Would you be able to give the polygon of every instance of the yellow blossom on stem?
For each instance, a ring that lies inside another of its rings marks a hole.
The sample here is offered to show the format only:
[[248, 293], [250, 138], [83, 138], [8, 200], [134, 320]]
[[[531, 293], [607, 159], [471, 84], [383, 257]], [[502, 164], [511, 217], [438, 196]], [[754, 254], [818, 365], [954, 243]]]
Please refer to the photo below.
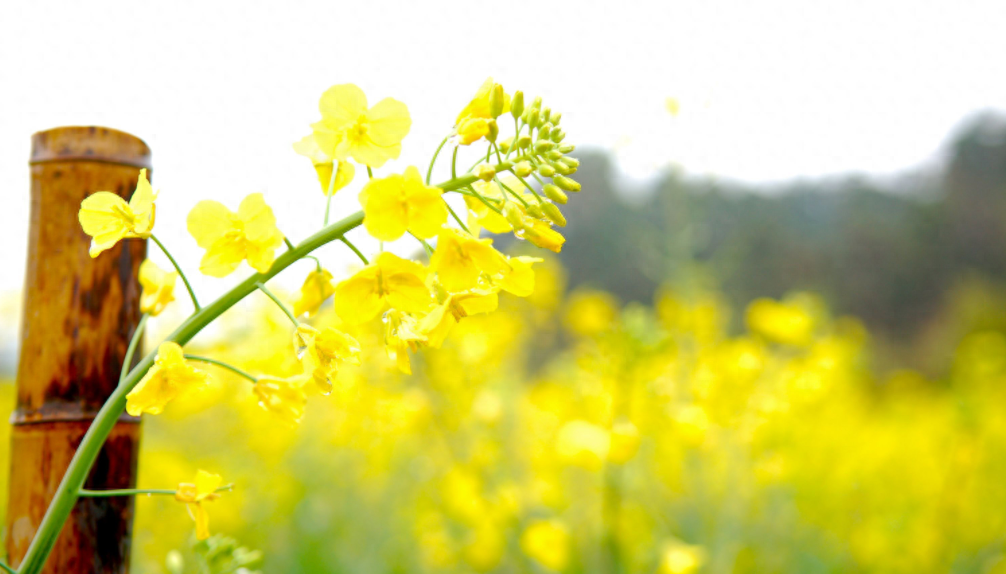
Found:
[[449, 294], [443, 302], [437, 306], [418, 322], [418, 331], [426, 336], [426, 345], [433, 348], [439, 348], [450, 331], [461, 319], [467, 316], [493, 312], [498, 306], [498, 287], [493, 286], [486, 288], [478, 288], [466, 292]]
[[174, 497], [177, 501], [186, 503], [190, 514], [196, 525], [196, 536], [199, 541], [209, 538], [208, 515], [204, 507], [204, 503], [216, 500], [220, 495], [215, 491], [222, 485], [222, 477], [199, 469], [194, 483], [180, 483]]
[[476, 118], [470, 117], [464, 119], [457, 127], [456, 132], [458, 137], [457, 141], [459, 145], [469, 145], [490, 134], [491, 130], [491, 124], [495, 120], [487, 120], [483, 118]]
[[[351, 183], [355, 176], [355, 167], [348, 161], [337, 160], [323, 152], [312, 133], [293, 145], [294, 149], [298, 154], [311, 158], [323, 195], [334, 194]], [[331, 178], [336, 165], [338, 166], [334, 183]]]
[[207, 376], [205, 372], [193, 367], [186, 361], [181, 347], [172, 341], [160, 344], [155, 361], [146, 374], [126, 397], [127, 401], [126, 411], [133, 416], [138, 416], [142, 413], [157, 414], [161, 413], [165, 405], [183, 392], [206, 383]]
[[535, 278], [534, 271], [531, 266], [535, 263], [540, 263], [544, 259], [528, 256], [520, 256], [507, 259], [511, 270], [502, 277], [494, 282], [499, 288], [516, 296], [523, 297], [529, 296], [534, 292]]
[[318, 269], [309, 273], [302, 286], [298, 296], [294, 303], [294, 316], [299, 317], [305, 313], [313, 316], [325, 301], [334, 294], [335, 289], [332, 283], [333, 275], [325, 269]]
[[149, 238], [155, 221], [155, 203], [157, 195], [153, 190], [146, 176], [146, 169], [141, 169], [136, 189], [128, 203], [116, 194], [106, 191], [99, 191], [89, 196], [82, 201], [78, 216], [79, 221], [85, 233], [93, 237], [89, 252], [92, 259], [124, 238]]
[[174, 300], [174, 289], [178, 274], [174, 272], [167, 272], [161, 269], [152, 261], [148, 259], [142, 262], [139, 269], [139, 279], [142, 289], [140, 300], [140, 308], [141, 312], [155, 316], [162, 312], [167, 305]]
[[340, 366], [346, 364], [360, 365], [360, 345], [355, 338], [332, 327], [325, 327], [320, 331], [306, 324], [300, 324], [294, 335], [294, 346], [305, 367], [305, 372], [311, 375], [320, 392], [326, 395], [332, 392], [332, 380], [336, 375]]
[[556, 520], [538, 520], [531, 523], [522, 534], [520, 540], [520, 545], [525, 554], [550, 570], [557, 571], [564, 570], [569, 561], [571, 536], [567, 528], [560, 522]]
[[495, 280], [511, 270], [506, 258], [492, 246], [492, 239], [478, 239], [464, 232], [445, 227], [440, 233], [435, 251], [431, 257], [431, 269], [437, 273], [438, 279], [445, 289], [452, 292], [466, 291], [477, 287], [483, 274], [490, 280]]
[[400, 372], [407, 374], [412, 373], [408, 350], [416, 351], [420, 343], [426, 343], [427, 337], [420, 332], [418, 322], [414, 317], [397, 309], [393, 309], [386, 314], [385, 319], [386, 326], [385, 331], [385, 343], [387, 355], [396, 365]]
[[[495, 117], [492, 112], [491, 105], [492, 93], [496, 84], [491, 77], [485, 80], [478, 90], [473, 98], [460, 113], [456, 121], [456, 125], [460, 125], [466, 117], [487, 119], [488, 120]], [[510, 96], [504, 94], [502, 113], [507, 113], [510, 108]]]
[[[468, 226], [474, 232], [473, 227], [479, 226], [494, 234], [506, 233], [511, 231], [512, 227], [505, 217], [492, 209], [477, 197], [466, 195], [464, 199], [469, 211]], [[485, 182], [480, 180], [472, 184], [475, 190], [492, 204], [502, 210], [504, 196], [499, 184], [494, 181]], [[506, 174], [499, 179], [511, 189], [516, 189], [521, 185], [512, 174]]]
[[521, 238], [526, 240], [536, 246], [550, 250], [556, 253], [560, 252], [565, 239], [562, 235], [551, 228], [550, 224], [541, 220], [535, 219], [530, 222], [530, 226], [515, 234]]
[[288, 378], [282, 378], [267, 376], [261, 376], [253, 387], [253, 391], [258, 400], [258, 405], [291, 425], [298, 424], [302, 419], [306, 406], [307, 399], [303, 386], [305, 377], [301, 375]]
[[425, 185], [418, 169], [410, 165], [403, 175], [394, 174], [387, 177], [369, 181], [359, 195], [359, 201], [365, 212], [364, 226], [373, 237], [383, 241], [392, 241], [398, 239], [407, 231], [423, 239], [434, 237], [447, 219], [448, 211], [442, 197], [443, 190]]
[[368, 108], [366, 97], [360, 88], [352, 84], [339, 84], [331, 87], [323, 94], [319, 103], [322, 120], [312, 125], [314, 138], [322, 153], [339, 160], [351, 159], [373, 168], [381, 167], [387, 160], [397, 158], [401, 150], [401, 142], [411, 129], [411, 120], [407, 107], [401, 102], [389, 97]]
[[389, 252], [384, 252], [379, 255], [373, 263], [363, 268], [352, 277], [341, 282], [336, 286], [335, 309], [341, 319], [350, 324], [359, 324], [374, 318], [388, 306], [410, 313], [425, 313], [434, 303], [433, 297], [425, 283], [428, 270], [420, 264], [400, 258]]
[[201, 247], [207, 250], [201, 262], [200, 269], [204, 274], [216, 277], [224, 277], [232, 272], [246, 259], [251, 267], [261, 273], [267, 272], [275, 259], [275, 249], [283, 243], [284, 236], [276, 226], [275, 216], [260, 192], [246, 196], [239, 206], [236, 214], [220, 203], [212, 200], [205, 200], [198, 203], [187, 216], [187, 229]]

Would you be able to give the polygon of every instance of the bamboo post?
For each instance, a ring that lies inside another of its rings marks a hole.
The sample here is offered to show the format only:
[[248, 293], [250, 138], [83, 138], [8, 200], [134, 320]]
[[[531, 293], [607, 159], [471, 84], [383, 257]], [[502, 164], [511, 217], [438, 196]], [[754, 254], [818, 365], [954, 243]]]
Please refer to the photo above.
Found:
[[[6, 531], [6, 548], [10, 564], [20, 564], [75, 450], [98, 410], [117, 385], [128, 343], [140, 319], [138, 269], [146, 254], [146, 241], [127, 239], [92, 260], [88, 254], [90, 238], [82, 232], [77, 216], [81, 201], [94, 191], [111, 191], [128, 200], [135, 188], [140, 169], [150, 167], [150, 150], [144, 142], [129, 134], [101, 127], [64, 127], [36, 133], [31, 140], [31, 209], [19, 365], [17, 373], [17, 405], [12, 417], [11, 473]], [[65, 574], [100, 573], [126, 573], [129, 567], [133, 497], [80, 498], [62, 530], [44, 572]], [[139, 419], [123, 415], [103, 448], [84, 487], [91, 489], [135, 488], [140, 431]]]

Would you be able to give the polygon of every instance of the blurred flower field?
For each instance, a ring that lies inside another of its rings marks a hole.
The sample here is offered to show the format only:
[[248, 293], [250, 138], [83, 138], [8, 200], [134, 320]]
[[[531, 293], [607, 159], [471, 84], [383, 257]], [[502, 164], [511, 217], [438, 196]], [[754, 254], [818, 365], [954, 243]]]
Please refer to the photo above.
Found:
[[[562, 270], [551, 260], [538, 267], [536, 291], [529, 298], [501, 297], [499, 311], [461, 321], [442, 346], [412, 355], [414, 376], [401, 375], [381, 349], [380, 324], [346, 329], [363, 344], [363, 365], [341, 369], [331, 396], [311, 396], [299, 427], [259, 407], [247, 381], [214, 369], [211, 389], [187, 397], [145, 422], [139, 483], [144, 488], [189, 480], [194, 466], [221, 474], [236, 490], [207, 505], [214, 537], [208, 543], [223, 549], [214, 567], [205, 566], [206, 542], [193, 551], [192, 523], [182, 505], [168, 497], [140, 497], [135, 521], [134, 568], [137, 572], [233, 572], [237, 563], [262, 572], [525, 572], [682, 574], [696, 572], [1006, 572], [1006, 419], [999, 415], [1006, 396], [1006, 338], [996, 333], [974, 333], [962, 342], [947, 380], [931, 381], [907, 370], [879, 377], [871, 371], [871, 337], [855, 319], [832, 317], [818, 297], [800, 292], [780, 301], [758, 300], [743, 310], [727, 309], [713, 290], [665, 288], [651, 307], [620, 304], [606, 293], [580, 289], [566, 296]], [[282, 377], [298, 372], [286, 317], [263, 299], [226, 315], [215, 347], [203, 349], [245, 369]], [[330, 306], [313, 319], [314, 326], [338, 325]], [[3, 384], [3, 408], [12, 408], [12, 386]]]

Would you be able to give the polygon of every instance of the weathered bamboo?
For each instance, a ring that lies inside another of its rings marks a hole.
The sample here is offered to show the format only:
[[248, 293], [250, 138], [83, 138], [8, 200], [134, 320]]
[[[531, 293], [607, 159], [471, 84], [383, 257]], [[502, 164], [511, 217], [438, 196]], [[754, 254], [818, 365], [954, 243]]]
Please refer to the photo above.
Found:
[[[17, 407], [12, 417], [11, 473], [6, 546], [10, 562], [15, 566], [22, 560], [73, 454], [98, 410], [116, 387], [127, 346], [140, 317], [137, 271], [146, 253], [146, 241], [126, 240], [92, 260], [88, 254], [89, 240], [76, 219], [81, 200], [95, 191], [112, 191], [127, 200], [135, 188], [140, 168], [149, 168], [150, 151], [144, 142], [126, 133], [99, 127], [66, 127], [34, 134], [31, 155], [31, 211], [19, 365], [17, 375]], [[132, 497], [80, 499], [62, 530], [44, 572], [69, 573], [128, 572], [133, 504]], [[140, 427], [138, 419], [124, 415], [111, 433], [84, 487], [91, 489], [135, 488]]]

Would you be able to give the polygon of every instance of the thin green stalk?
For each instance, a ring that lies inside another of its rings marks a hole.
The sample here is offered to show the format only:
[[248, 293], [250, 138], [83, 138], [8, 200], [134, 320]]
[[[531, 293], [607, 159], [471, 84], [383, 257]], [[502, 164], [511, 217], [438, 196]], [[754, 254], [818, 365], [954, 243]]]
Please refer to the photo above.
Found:
[[458, 153], [460, 146], [454, 147], [452, 158], [451, 169], [452, 179], [457, 179], [456, 164]]
[[425, 181], [425, 182], [428, 187], [431, 181], [432, 173], [435, 163], [439, 154], [441, 150], [447, 142], [450, 136], [446, 136], [437, 148], [433, 156], [429, 165], [428, 170]]
[[514, 117], [515, 131], [512, 142], [505, 156], [504, 155], [505, 159], [509, 158], [510, 154], [517, 148], [517, 141], [519, 138], [523, 125], [519, 124], [517, 117]]
[[[519, 194], [514, 191], [504, 184], [502, 182], [499, 178], [495, 178], [497, 182], [505, 192], [508, 192], [520, 202], [526, 208], [530, 206], [525, 199]], [[539, 198], [539, 204], [541, 201], [539, 196]], [[516, 177], [520, 178], [515, 174]]]
[[138, 323], [128, 346], [121, 370], [118, 384], [121, 385], [130, 370], [134, 354], [141, 338], [147, 321], [150, 315], [145, 312], [141, 317]]
[[18, 574], [17, 571], [12, 568], [2, 561], [0, 561], [0, 569], [1, 569], [7, 574]]
[[421, 243], [425, 250], [428, 255], [432, 255], [433, 251], [434, 251], [432, 247], [423, 239], [417, 236], [409, 230], [410, 235], [411, 235]]
[[[314, 256], [308, 255], [303, 258], [311, 259], [315, 261], [316, 265], [316, 269], [319, 273], [322, 269], [322, 266], [320, 260]], [[290, 250], [296, 249], [290, 240], [286, 236], [285, 235], [283, 239], [289, 251]]]
[[367, 166], [367, 171], [369, 179], [373, 179], [373, 172], [371, 167], [369, 166]]
[[497, 207], [489, 203], [488, 199], [486, 198], [476, 190], [472, 187], [468, 187], [470, 188], [466, 188], [470, 193], [470, 194], [478, 199], [489, 208], [498, 214], [502, 215], [502, 211]]
[[491, 142], [492, 148], [495, 149], [496, 156], [499, 163], [502, 163], [504, 160], [502, 156], [498, 147], [495, 142]]
[[295, 327], [299, 326], [299, 322], [289, 308], [279, 300], [277, 296], [270, 291], [263, 283], [259, 282], [256, 287], [272, 300], [284, 313], [288, 317]]
[[[82, 489], [78, 492], [80, 497], [99, 498], [124, 496], [147, 495], [173, 495], [177, 494], [177, 489], [127, 489], [95, 490]], [[233, 483], [219, 487], [213, 491], [216, 493], [231, 491], [234, 487]]]
[[258, 383], [258, 378], [234, 366], [219, 360], [207, 357], [185, 354], [184, 357], [189, 360], [207, 363], [226, 369], [254, 383]]
[[530, 190], [537, 200], [539, 204], [544, 203], [541, 197], [536, 190], [525, 181], [525, 179], [519, 176], [516, 176], [519, 181], [528, 189]]
[[150, 238], [155, 242], [170, 261], [182, 279], [185, 286], [188, 291], [196, 312], [198, 312], [201, 308], [198, 302], [195, 294], [185, 274], [177, 262], [163, 244], [151, 233]]
[[449, 212], [465, 232], [471, 234], [464, 222], [460, 218], [455, 212], [449, 204], [445, 200], [445, 204]]
[[334, 186], [337, 179], [338, 172], [340, 165], [336, 160], [333, 164], [333, 169], [330, 178], [330, 182], [326, 192], [327, 199], [326, 200], [326, 207], [324, 215], [323, 226], [327, 226], [329, 221], [330, 210], [332, 197], [334, 196]]
[[365, 265], [369, 265], [369, 261], [357, 247], [344, 236], [339, 238], [342, 242], [354, 252], [361, 260]]
[[[40, 524], [23, 560], [18, 574], [37, 574], [42, 570], [62, 528], [69, 516], [79, 496], [80, 491], [104, 443], [126, 406], [126, 395], [131, 392], [154, 363], [156, 353], [149, 353], [129, 373], [123, 383], [116, 388], [94, 418], [73, 457]], [[364, 213], [357, 212], [324, 228], [302, 242], [297, 247], [278, 256], [268, 271], [250, 276], [209, 305], [201, 308], [190, 316], [164, 340], [184, 345], [222, 314], [256, 290], [259, 284], [267, 281], [303, 257], [324, 245], [340, 238], [362, 224]], [[473, 174], [458, 178], [456, 177], [435, 186], [447, 192], [457, 190], [470, 184], [477, 179]], [[495, 167], [497, 172], [509, 170], [513, 163], [505, 162]]]

